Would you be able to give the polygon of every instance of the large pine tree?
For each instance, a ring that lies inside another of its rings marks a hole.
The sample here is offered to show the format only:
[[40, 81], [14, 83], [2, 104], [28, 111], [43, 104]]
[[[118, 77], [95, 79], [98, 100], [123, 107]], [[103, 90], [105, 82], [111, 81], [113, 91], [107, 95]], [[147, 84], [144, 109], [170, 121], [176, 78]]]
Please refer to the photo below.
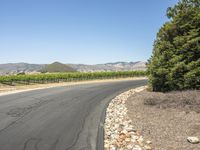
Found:
[[200, 0], [181, 0], [174, 6], [167, 9], [167, 14], [169, 21], [162, 26], [157, 34], [157, 36], [154, 45], [153, 53], [151, 57], [148, 62], [149, 84], [153, 91], [168, 91], [173, 90], [196, 89], [200, 89]]

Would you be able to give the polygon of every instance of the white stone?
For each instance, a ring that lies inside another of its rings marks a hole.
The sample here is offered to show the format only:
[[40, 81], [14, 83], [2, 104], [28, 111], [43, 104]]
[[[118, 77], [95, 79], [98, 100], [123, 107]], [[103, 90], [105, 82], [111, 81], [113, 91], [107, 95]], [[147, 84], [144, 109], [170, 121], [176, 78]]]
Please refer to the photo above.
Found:
[[188, 137], [187, 140], [189, 143], [196, 144], [200, 143], [200, 142], [199, 138], [195, 137]]
[[126, 149], [133, 150], [142, 150], [142, 148], [138, 144], [143, 145], [143, 139], [141, 136], [137, 136], [135, 132], [136, 132], [131, 124], [132, 122], [127, 115], [128, 110], [127, 109], [125, 105], [126, 102], [128, 98], [129, 97], [133, 94], [142, 90], [146, 88], [144, 87], [140, 88], [138, 88], [130, 90], [119, 95], [112, 100], [108, 106], [107, 110], [106, 111], [106, 115], [104, 127], [105, 131], [104, 144], [105, 149], [108, 150], [122, 150]]
[[152, 144], [152, 142], [150, 141], [146, 141], [147, 144]]

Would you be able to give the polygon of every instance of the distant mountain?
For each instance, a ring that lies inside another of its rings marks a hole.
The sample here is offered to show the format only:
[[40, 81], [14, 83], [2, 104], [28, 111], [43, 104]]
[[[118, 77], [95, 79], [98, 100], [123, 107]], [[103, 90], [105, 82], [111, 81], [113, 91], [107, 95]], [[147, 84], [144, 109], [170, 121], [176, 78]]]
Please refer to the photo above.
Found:
[[37, 64], [19, 63], [14, 63], [4, 64], [0, 64], [0, 75], [13, 74], [24, 73], [28, 74], [29, 73], [38, 73], [42, 71], [53, 72], [60, 72], [77, 71], [75, 70], [82, 72], [91, 72], [110, 71], [125, 71], [142, 70], [146, 70], [146, 66], [145, 62], [139, 61], [135, 62], [121, 62], [109, 63], [92, 65], [78, 64], [64, 64], [57, 62], [54, 63], [49, 65], [47, 64]]
[[0, 75], [13, 74], [24, 73], [30, 73], [30, 72], [34, 73], [35, 72], [39, 72], [44, 66], [45, 65], [36, 64], [20, 63], [10, 63], [6, 64], [0, 64]]
[[77, 64], [67, 64], [78, 71], [83, 72], [92, 72], [109, 71], [127, 71], [142, 70], [146, 70], [146, 62], [138, 61], [136, 62], [117, 62], [113, 63], [99, 64], [93, 65]]
[[42, 70], [44, 72], [51, 72], [49, 73], [58, 72], [73, 72], [77, 71], [73, 68], [65, 64], [63, 64], [59, 62], [54, 62], [54, 63], [47, 65], [46, 64]]

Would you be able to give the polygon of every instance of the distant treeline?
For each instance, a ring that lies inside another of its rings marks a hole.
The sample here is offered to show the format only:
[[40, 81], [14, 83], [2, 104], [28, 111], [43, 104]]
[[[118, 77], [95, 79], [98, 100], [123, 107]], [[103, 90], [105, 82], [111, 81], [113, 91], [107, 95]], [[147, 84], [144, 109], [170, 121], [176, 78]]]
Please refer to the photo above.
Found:
[[80, 81], [85, 80], [104, 79], [120, 78], [133, 77], [146, 76], [146, 71], [124, 71], [122, 72], [103, 72], [85, 73], [78, 72], [66, 73], [50, 73], [42, 74], [24, 75], [16, 75], [4, 76], [0, 76], [0, 83], [9, 85], [22, 84], [40, 83], [41, 84], [48, 83], [61, 82]]

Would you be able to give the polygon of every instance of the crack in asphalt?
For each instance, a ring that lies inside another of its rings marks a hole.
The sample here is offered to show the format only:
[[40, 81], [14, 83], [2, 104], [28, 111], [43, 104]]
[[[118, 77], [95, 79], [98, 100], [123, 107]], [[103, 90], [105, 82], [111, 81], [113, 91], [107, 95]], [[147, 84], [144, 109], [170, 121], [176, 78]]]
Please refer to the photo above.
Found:
[[31, 138], [29, 139], [25, 142], [22, 150], [28, 150], [27, 147], [28, 149], [28, 144], [32, 142], [33, 142], [34, 146], [34, 149], [37, 150], [38, 150], [38, 145], [41, 141], [43, 139], [37, 138]]
[[[86, 118], [85, 116], [81, 123], [81, 127], [76, 136], [74, 141], [70, 146], [65, 149], [65, 150], [69, 150], [73, 148], [76, 144], [78, 141], [78, 140], [83, 128], [84, 128], [85, 123], [88, 115], [89, 115], [89, 111], [91, 110], [87, 109], [85, 110], [87, 110], [86, 113]], [[99, 94], [98, 94], [93, 97], [89, 99], [91, 102], [90, 102], [89, 106], [91, 106], [91, 104], [93, 101], [90, 100], [92, 100], [97, 97], [101, 95]], [[88, 140], [87, 138], [88, 144], [89, 145], [90, 145]]]
[[[34, 109], [41, 107], [43, 105], [53, 101], [55, 99], [50, 100], [46, 99], [45, 98], [41, 100], [42, 96], [40, 99], [39, 98], [31, 97], [35, 99], [35, 100], [39, 100], [40, 101], [38, 102], [33, 104], [32, 107], [30, 104], [28, 107], [20, 108], [16, 108], [12, 109], [8, 112], [6, 114], [11, 116], [12, 117], [18, 117], [17, 119], [13, 121], [5, 127], [4, 128], [0, 130], [0, 134], [5, 130], [9, 128], [9, 127], [13, 125], [23, 118], [28, 114]], [[21, 114], [19, 113], [21, 110]]]
[[[29, 97], [32, 98], [35, 100], [39, 100], [40, 101], [31, 105], [29, 105], [26, 107], [21, 108], [17, 107], [19, 108], [15, 108], [11, 109], [8, 113], [7, 111], [6, 114], [12, 117], [16, 117], [17, 119], [13, 121], [5, 127], [4, 128], [0, 130], [0, 133], [7, 129], [22, 119], [27, 115], [34, 109], [36, 109], [44, 105], [45, 104], [47, 104], [55, 100], [58, 97], [53, 98], [55, 99], [50, 99], [43, 97], [35, 98], [37, 97]], [[77, 96], [73, 98], [72, 99], [72, 100], [77, 99], [82, 96]], [[22, 96], [22, 98], [24, 98], [27, 96]], [[2, 113], [4, 113], [3, 111]]]
[[[128, 87], [136, 86], [140, 82], [131, 83], [127, 82], [123, 84], [119, 83], [108, 86], [107, 85], [87, 87], [83, 90], [81, 89], [64, 92], [62, 88], [56, 90], [52, 93], [49, 91], [39, 92], [34, 95], [28, 94], [27, 98], [22, 99], [18, 101], [18, 97], [27, 97], [23, 95], [18, 95], [16, 101], [14, 96], [11, 95], [12, 100], [8, 103], [5, 102], [8, 98], [10, 101], [10, 96], [4, 97], [2, 103], [4, 104], [1, 109], [3, 111], [7, 110], [1, 117], [4, 119], [0, 131], [0, 143], [2, 144], [0, 149], [8, 150], [12, 149], [25, 150], [46, 150], [44, 149], [53, 150], [61, 149], [70, 150], [81, 150], [98, 149], [98, 147], [102, 147], [103, 130], [104, 116], [105, 109], [107, 105], [106, 103], [110, 100], [112, 96]], [[104, 108], [102, 113], [103, 106]]]
[[[76, 136], [75, 135], [75, 140], [73, 142], [70, 146], [65, 149], [68, 150], [69, 150], [73, 148], [76, 144], [82, 131], [82, 130], [84, 127], [86, 119], [86, 117], [81, 121], [81, 127], [78, 132]], [[89, 111], [86, 111], [86, 115], [87, 117], [89, 115]]]
[[59, 141], [59, 139], [58, 139], [51, 145], [49, 150], [55, 150]]

